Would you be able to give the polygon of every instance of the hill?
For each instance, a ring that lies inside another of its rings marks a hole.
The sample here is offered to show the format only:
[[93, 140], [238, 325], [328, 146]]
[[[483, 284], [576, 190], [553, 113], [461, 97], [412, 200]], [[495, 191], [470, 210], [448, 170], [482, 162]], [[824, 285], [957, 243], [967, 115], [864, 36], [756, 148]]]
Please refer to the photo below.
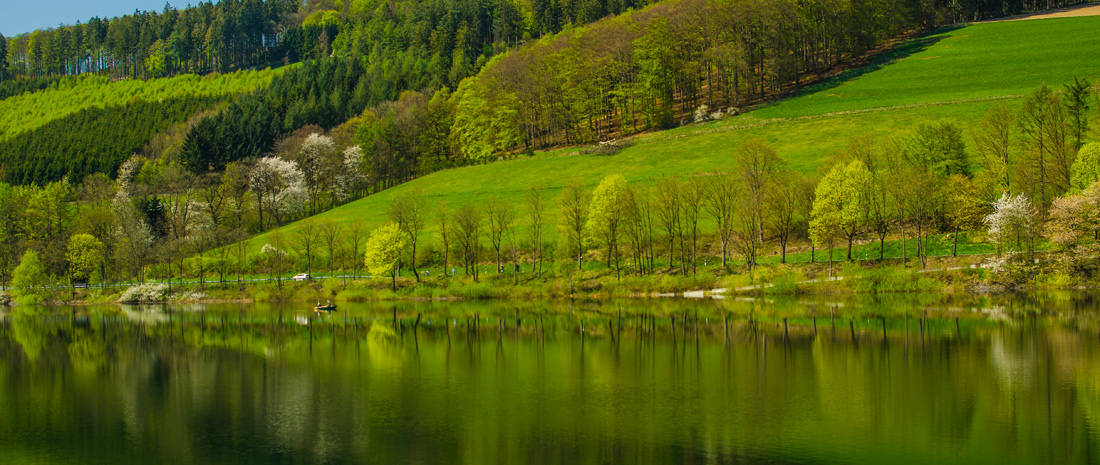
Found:
[[134, 100], [155, 101], [189, 97], [220, 97], [244, 93], [267, 85], [274, 76], [283, 73], [282, 68], [259, 71], [241, 71], [224, 74], [215, 73], [204, 76], [190, 74], [166, 78], [146, 80], [131, 79], [112, 81], [105, 77], [90, 74], [63, 78], [43, 90], [23, 93], [0, 101], [0, 140], [5, 140], [21, 133], [33, 130], [55, 120], [86, 109], [122, 106]]
[[17, 184], [45, 183], [68, 177], [75, 182], [92, 173], [113, 174], [125, 159], [140, 150], [152, 137], [174, 124], [183, 122], [223, 101], [268, 85], [274, 77], [283, 73], [283, 69], [244, 71], [220, 75], [212, 74], [206, 76], [184, 75], [159, 79], [110, 81], [104, 77], [89, 75], [62, 78], [45, 89], [0, 100], [0, 170], [5, 181]]
[[[635, 145], [612, 156], [583, 155], [579, 149], [563, 149], [434, 173], [311, 218], [316, 222], [361, 222], [371, 229], [384, 221], [388, 201], [396, 196], [416, 190], [424, 192], [432, 202], [446, 202], [453, 207], [497, 197], [519, 203], [523, 192], [531, 186], [544, 186], [552, 202], [568, 180], [575, 179], [592, 186], [611, 173], [623, 174], [631, 183], [645, 185], [663, 177], [729, 170], [735, 149], [749, 139], [764, 137], [793, 168], [807, 173], [818, 169], [829, 154], [846, 146], [852, 138], [868, 133], [881, 140], [908, 132], [918, 123], [947, 119], [969, 129], [1000, 101], [1017, 106], [1023, 93], [1042, 85], [1058, 86], [1100, 70], [1100, 45], [1083, 32], [1100, 28], [1100, 17], [1084, 17], [978, 24], [946, 29], [907, 41], [891, 53], [886, 61], [872, 64], [820, 84], [796, 96], [738, 116], [635, 137]], [[289, 238], [302, 222], [279, 227], [278, 233]], [[250, 248], [257, 249], [269, 239], [271, 231], [252, 240]], [[552, 208], [547, 224], [553, 224], [557, 216]]]

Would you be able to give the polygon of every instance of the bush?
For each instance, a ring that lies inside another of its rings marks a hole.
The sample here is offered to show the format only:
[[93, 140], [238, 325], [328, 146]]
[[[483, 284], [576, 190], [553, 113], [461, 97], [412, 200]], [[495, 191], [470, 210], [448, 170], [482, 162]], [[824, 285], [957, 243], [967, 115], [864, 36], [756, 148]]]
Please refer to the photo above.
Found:
[[796, 295], [804, 293], [804, 289], [800, 288], [799, 282], [805, 280], [805, 276], [795, 270], [789, 270], [778, 273], [772, 280], [773, 286], [767, 289], [767, 293], [781, 295]]
[[3, 291], [0, 291], [0, 306], [10, 306], [13, 301], [11, 295]]
[[168, 284], [142, 284], [128, 288], [119, 298], [119, 303], [138, 303], [161, 302], [166, 300], [168, 293]]
[[916, 272], [900, 268], [882, 266], [860, 271], [857, 275], [857, 273], [846, 274], [846, 279], [852, 279], [850, 286], [854, 292], [874, 293], [897, 292], [931, 291], [941, 289], [940, 283], [934, 279]]
[[1039, 287], [1058, 288], [1068, 288], [1078, 286], [1078, 280], [1072, 275], [1062, 272], [1052, 272], [1050, 273], [1041, 273], [1032, 279], [1032, 285]]
[[454, 280], [447, 288], [447, 295], [469, 299], [488, 299], [500, 296], [501, 293], [494, 286], [487, 282], [474, 282], [462, 283]]

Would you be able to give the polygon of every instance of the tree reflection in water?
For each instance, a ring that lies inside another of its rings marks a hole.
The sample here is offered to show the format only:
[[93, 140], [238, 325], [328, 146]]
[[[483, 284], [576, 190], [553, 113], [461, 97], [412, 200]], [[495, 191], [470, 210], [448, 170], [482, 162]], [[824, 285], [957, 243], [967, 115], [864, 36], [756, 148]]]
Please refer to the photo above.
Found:
[[234, 305], [10, 309], [0, 320], [0, 372], [8, 382], [0, 397], [0, 462], [311, 463], [774, 462], [1097, 462], [1100, 458], [1100, 325], [1094, 295], [1046, 293], [994, 297], [910, 296], [838, 302], [821, 300], [550, 302], [454, 302], [340, 305], [348, 311], [319, 317], [295, 305]]

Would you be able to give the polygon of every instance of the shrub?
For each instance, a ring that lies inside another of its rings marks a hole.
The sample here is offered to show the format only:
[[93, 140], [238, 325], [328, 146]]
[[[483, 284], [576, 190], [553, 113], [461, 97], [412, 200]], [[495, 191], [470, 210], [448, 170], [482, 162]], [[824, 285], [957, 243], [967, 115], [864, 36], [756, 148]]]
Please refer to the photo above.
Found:
[[136, 303], [159, 302], [165, 301], [168, 294], [168, 285], [164, 284], [143, 284], [131, 287], [124, 292], [119, 298], [119, 303]]
[[773, 286], [767, 289], [768, 294], [789, 295], [793, 295], [802, 294], [805, 290], [800, 287], [799, 282], [805, 280], [805, 276], [795, 270], [789, 270], [778, 273], [772, 280]]

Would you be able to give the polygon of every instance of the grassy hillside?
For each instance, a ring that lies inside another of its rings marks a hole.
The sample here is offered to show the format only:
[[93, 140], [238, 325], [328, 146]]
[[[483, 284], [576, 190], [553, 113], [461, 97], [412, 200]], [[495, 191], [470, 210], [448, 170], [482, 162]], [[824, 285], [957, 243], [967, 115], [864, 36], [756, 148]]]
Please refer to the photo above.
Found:
[[1095, 32], [1100, 22], [1096, 17], [1070, 18], [984, 23], [946, 30], [907, 42], [873, 65], [846, 73], [838, 78], [805, 89], [800, 95], [754, 112], [761, 117], [791, 117], [872, 108], [1023, 94], [1044, 83], [1055, 87], [1075, 78], [1100, 75], [1100, 41], [1095, 40]]
[[211, 74], [206, 76], [186, 75], [145, 81], [135, 80], [110, 81], [104, 77], [89, 75], [63, 78], [57, 83], [44, 90], [31, 92], [0, 100], [0, 140], [4, 140], [22, 132], [39, 128], [50, 122], [87, 109], [121, 106], [133, 100], [156, 101], [188, 97], [222, 96], [242, 93], [268, 84], [275, 75], [282, 73], [282, 69], [257, 71], [243, 71], [225, 74]]
[[[909, 131], [918, 123], [947, 118], [968, 129], [1000, 100], [1016, 105], [1020, 95], [1043, 84], [1058, 87], [1076, 77], [1086, 77], [1100, 72], [1100, 44], [1089, 31], [1100, 29], [1100, 16], [979, 24], [940, 32], [912, 40], [899, 47], [888, 60], [846, 74], [789, 99], [739, 116], [637, 137], [637, 144], [611, 157], [584, 155], [570, 149], [542, 153], [533, 157], [438, 172], [314, 217], [315, 221], [363, 222], [372, 229], [384, 220], [387, 202], [394, 196], [419, 188], [433, 201], [446, 201], [453, 207], [497, 196], [520, 202], [524, 190], [533, 185], [545, 186], [553, 204], [547, 224], [555, 223], [557, 191], [573, 177], [593, 186], [610, 173], [622, 173], [630, 182], [646, 184], [663, 177], [725, 170], [731, 163], [731, 155], [743, 141], [762, 136], [797, 170], [814, 171], [826, 155], [845, 146], [851, 138], [869, 132], [882, 139]], [[267, 241], [268, 233], [251, 241], [255, 250]], [[296, 226], [292, 224], [278, 230], [288, 239]]]

